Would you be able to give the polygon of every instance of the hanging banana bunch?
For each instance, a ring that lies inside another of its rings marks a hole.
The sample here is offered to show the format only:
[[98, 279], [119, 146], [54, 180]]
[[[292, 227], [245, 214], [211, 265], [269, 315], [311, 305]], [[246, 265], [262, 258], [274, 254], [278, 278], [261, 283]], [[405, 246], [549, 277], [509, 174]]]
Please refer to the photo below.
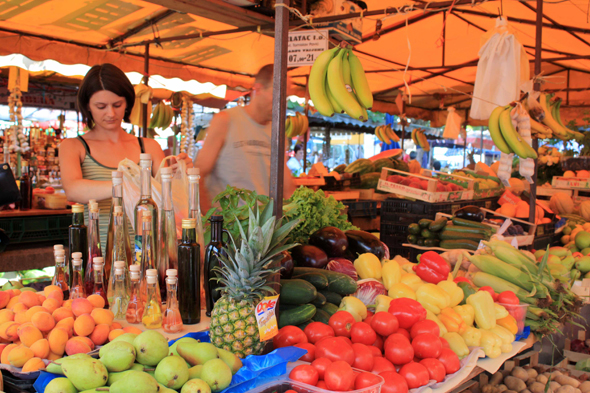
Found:
[[392, 129], [389, 124], [385, 124], [387, 125], [381, 125], [375, 128], [375, 134], [378, 139], [382, 142], [387, 144], [391, 144], [393, 142], [398, 142], [401, 140], [400, 139], [397, 135]]
[[130, 123], [139, 127], [143, 126], [142, 120], [143, 118], [143, 104], [147, 104], [147, 118], [150, 119], [151, 111], [152, 108], [151, 101], [153, 94], [152, 88], [146, 85], [142, 84], [134, 85], [135, 95], [135, 100], [133, 108], [130, 114]]
[[[537, 152], [528, 144], [518, 132], [512, 123], [511, 112], [513, 107], [510, 105], [495, 108], [492, 112], [488, 121], [488, 126], [491, 137], [494, 143], [499, 150], [507, 155], [513, 153], [522, 158], [530, 158], [537, 159]], [[534, 130], [531, 118], [531, 130]]]
[[534, 137], [541, 139], [555, 138], [566, 141], [571, 140], [581, 141], [583, 134], [568, 128], [564, 125], [561, 119], [560, 108], [562, 102], [561, 98], [551, 99], [551, 95], [546, 93], [541, 93], [539, 97], [539, 103], [544, 113], [544, 117], [541, 123], [537, 122], [532, 118], [540, 118], [539, 114], [528, 108], [525, 100], [525, 106], [531, 116], [531, 132]]
[[308, 86], [310, 97], [319, 113], [325, 116], [331, 116], [335, 113], [345, 113], [358, 120], [364, 121], [368, 120], [367, 110], [373, 107], [373, 97], [366, 76], [360, 61], [349, 48], [342, 48], [338, 46], [320, 54], [312, 66], [309, 77]]
[[429, 152], [430, 150], [430, 145], [425, 134], [424, 133], [425, 130], [421, 129], [413, 129], [411, 133], [411, 138], [415, 145], [421, 147], [425, 152]]
[[303, 135], [308, 131], [309, 125], [308, 117], [304, 115], [297, 111], [295, 116], [288, 116], [286, 120], [285, 131], [286, 138], [289, 139], [293, 138], [297, 136]]
[[174, 115], [174, 111], [171, 106], [166, 105], [162, 100], [156, 106], [152, 113], [151, 120], [149, 124], [149, 128], [153, 129], [158, 128], [165, 129], [169, 127], [172, 121]]

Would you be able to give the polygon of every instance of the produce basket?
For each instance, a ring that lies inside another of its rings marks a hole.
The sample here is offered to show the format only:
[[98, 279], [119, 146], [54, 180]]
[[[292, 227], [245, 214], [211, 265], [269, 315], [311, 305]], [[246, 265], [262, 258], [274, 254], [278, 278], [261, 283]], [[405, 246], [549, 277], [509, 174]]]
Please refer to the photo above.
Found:
[[535, 234], [536, 236], [553, 235], [555, 232], [556, 223], [556, 219], [555, 214], [551, 214], [546, 212], [545, 217], [551, 218], [551, 222], [550, 223], [542, 224], [537, 224], [536, 232]]
[[582, 157], [563, 157], [561, 161], [561, 165], [563, 170], [565, 171], [569, 170], [573, 171], [584, 170], [590, 170], [590, 156], [584, 156]]
[[29, 243], [47, 241], [54, 241], [56, 242], [67, 241], [68, 237], [68, 228], [71, 223], [71, 215], [58, 215], [54, 216], [42, 216], [20, 217], [0, 218], [0, 229], [4, 230], [12, 243]]
[[[462, 170], [462, 172], [469, 173], [472, 177], [458, 175], [435, 171], [430, 171], [433, 177], [435, 177], [444, 181], [448, 181], [462, 186], [465, 188], [469, 188], [471, 182], [474, 193], [474, 200], [491, 198], [500, 196], [505, 190], [500, 179], [496, 177], [480, 174], [476, 172], [467, 170]], [[491, 180], [499, 185], [493, 188], [489, 187], [485, 188], [480, 186], [480, 182], [476, 179]]]
[[378, 213], [377, 204], [379, 203], [376, 201], [365, 200], [363, 201], [342, 201], [343, 204], [348, 207], [348, 215], [351, 217], [365, 217], [376, 218]]

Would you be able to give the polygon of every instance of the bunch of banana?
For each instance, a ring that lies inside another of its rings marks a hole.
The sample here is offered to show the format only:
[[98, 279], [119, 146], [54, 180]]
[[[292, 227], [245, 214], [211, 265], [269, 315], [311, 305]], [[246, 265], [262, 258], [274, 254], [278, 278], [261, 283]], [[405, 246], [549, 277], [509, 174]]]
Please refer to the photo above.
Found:
[[147, 118], [150, 118], [152, 106], [151, 105], [151, 99], [153, 95], [152, 88], [146, 85], [142, 84], [134, 85], [135, 95], [135, 102], [130, 114], [130, 123], [137, 126], [142, 126], [143, 112], [143, 104], [147, 104]]
[[551, 116], [557, 123], [567, 134], [567, 140], [574, 139], [579, 142], [583, 139], [583, 134], [579, 132], [569, 129], [564, 125], [561, 119], [560, 111], [560, 107], [562, 102], [561, 98], [558, 98], [552, 102], [549, 95], [541, 94], [540, 100], [543, 101], [543, 96], [545, 96], [545, 102], [549, 107]]
[[287, 139], [293, 138], [297, 136], [305, 134], [309, 128], [309, 124], [308, 117], [304, 115], [297, 111], [295, 116], [288, 116], [286, 120], [285, 130], [285, 134]]
[[331, 116], [335, 113], [346, 113], [353, 118], [363, 121], [368, 120], [367, 110], [373, 106], [373, 97], [364, 71], [360, 61], [350, 49], [338, 46], [320, 54], [314, 63], [311, 69], [308, 82], [308, 87], [311, 99], [318, 112], [325, 116]]
[[493, 110], [488, 121], [488, 126], [491, 137], [494, 143], [499, 150], [506, 154], [514, 153], [522, 158], [537, 158], [537, 154], [533, 148], [526, 142], [524, 140], [513, 126], [510, 113], [512, 109], [511, 105], [497, 107]]
[[389, 124], [385, 124], [387, 125], [381, 125], [375, 128], [375, 134], [380, 141], [386, 143], [386, 144], [390, 144], [393, 142], [398, 142], [401, 140], [400, 139], [397, 135], [392, 129]]
[[430, 150], [430, 145], [427, 139], [423, 129], [413, 129], [411, 135], [411, 137], [413, 141], [416, 146], [420, 146], [425, 152], [429, 152]]
[[169, 127], [171, 123], [174, 116], [174, 112], [171, 106], [166, 105], [162, 100], [156, 106], [152, 114], [150, 123], [148, 127], [153, 129], [158, 128], [165, 129]]

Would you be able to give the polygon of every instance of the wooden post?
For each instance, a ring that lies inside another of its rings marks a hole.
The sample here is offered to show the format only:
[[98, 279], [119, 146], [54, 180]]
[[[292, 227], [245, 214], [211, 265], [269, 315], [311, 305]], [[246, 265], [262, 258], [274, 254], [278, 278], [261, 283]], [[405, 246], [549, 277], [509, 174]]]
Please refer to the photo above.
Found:
[[[304, 134], [303, 157], [303, 173], [306, 173], [307, 165], [307, 147], [309, 139], [310, 133], [310, 129], [309, 125], [307, 130], [306, 129]], [[306, 91], [305, 96], [304, 115], [309, 118], [309, 89], [307, 88], [309, 79], [309, 74], [306, 78]], [[307, 9], [305, 5], [305, 0], [304, 1], [303, 10]], [[308, 123], [309, 124], [309, 120]]]
[[[541, 73], [542, 50], [542, 40], [543, 18], [543, 0], [537, 0], [536, 31], [535, 53], [534, 74], [536, 78]], [[534, 163], [534, 171], [533, 182], [530, 186], [529, 207], [530, 207], [529, 214], [529, 221], [534, 223], [536, 219], [536, 201], [537, 189], [538, 167], [538, 162], [535, 158]], [[538, 151], [538, 138], [532, 138], [532, 146], [535, 151]], [[534, 84], [534, 91], [540, 91], [540, 85], [538, 82]]]
[[[148, 104], [142, 104], [142, 120], [141, 137], [147, 137], [148, 120]], [[149, 72], [149, 43], [145, 44], [144, 61], [144, 72], [143, 83], [148, 86]]]
[[483, 140], [484, 128], [482, 125], [480, 128], [481, 133], [480, 136], [480, 162], [484, 162], [484, 154], [483, 150], [484, 144]]

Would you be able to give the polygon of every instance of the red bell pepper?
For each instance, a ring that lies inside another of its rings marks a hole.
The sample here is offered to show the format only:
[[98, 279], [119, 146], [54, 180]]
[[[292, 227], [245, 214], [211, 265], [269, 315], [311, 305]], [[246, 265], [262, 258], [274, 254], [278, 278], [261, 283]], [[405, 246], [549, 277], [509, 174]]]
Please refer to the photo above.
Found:
[[405, 329], [410, 329], [415, 323], [426, 319], [427, 312], [421, 304], [415, 300], [408, 298], [398, 298], [391, 301], [388, 312], [394, 315], [398, 319], [399, 327]]
[[496, 302], [498, 298], [498, 294], [496, 294], [494, 290], [489, 286], [484, 286], [479, 288], [479, 291], [485, 291], [489, 292], [493, 299], [495, 303]]
[[498, 296], [497, 302], [504, 304], [513, 305], [519, 305], [520, 301], [518, 297], [511, 291], [505, 291], [501, 293]]
[[412, 268], [421, 279], [429, 283], [436, 284], [447, 279], [450, 272], [450, 267], [446, 261], [438, 254], [432, 251], [428, 251], [421, 256], [419, 264]]
[[464, 282], [465, 282], [472, 285], [471, 281], [465, 277], [456, 277], [454, 280], [455, 283]]

